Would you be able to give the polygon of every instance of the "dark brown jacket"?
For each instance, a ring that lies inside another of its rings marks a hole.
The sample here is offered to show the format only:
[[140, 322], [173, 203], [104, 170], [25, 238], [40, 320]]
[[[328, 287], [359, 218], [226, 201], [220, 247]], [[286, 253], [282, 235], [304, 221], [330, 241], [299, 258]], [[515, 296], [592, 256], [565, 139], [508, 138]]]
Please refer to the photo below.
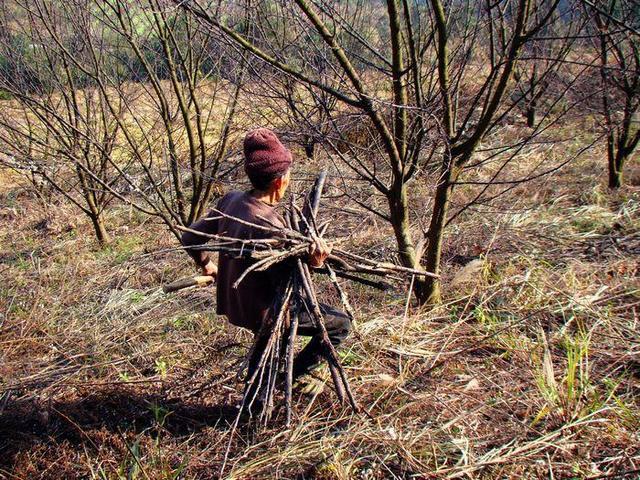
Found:
[[[243, 258], [234, 258], [228, 254], [220, 253], [218, 257], [217, 290], [217, 314], [226, 315], [232, 324], [257, 332], [267, 316], [282, 279], [289, 271], [286, 265], [276, 265], [263, 272], [252, 272], [245, 277], [236, 289], [232, 286], [239, 277], [255, 260]], [[223, 197], [217, 204], [217, 210], [227, 215], [255, 224], [272, 227], [269, 223], [279, 226], [284, 226], [283, 218], [275, 211], [274, 207], [263, 202], [246, 192], [232, 191]], [[240, 239], [252, 239], [273, 238], [273, 234], [222, 216], [216, 210], [212, 210], [202, 219], [190, 226], [191, 229], [210, 234], [215, 234]], [[181, 237], [184, 246], [195, 246], [208, 242], [208, 238], [187, 232]], [[209, 252], [193, 250], [186, 250], [199, 266], [204, 266], [209, 259]]]

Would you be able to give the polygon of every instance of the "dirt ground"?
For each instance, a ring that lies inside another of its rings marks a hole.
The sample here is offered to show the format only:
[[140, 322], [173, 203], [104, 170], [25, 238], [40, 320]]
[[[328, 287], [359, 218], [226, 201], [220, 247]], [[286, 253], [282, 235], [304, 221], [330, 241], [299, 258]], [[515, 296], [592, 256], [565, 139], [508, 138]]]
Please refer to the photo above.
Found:
[[[629, 184], [613, 195], [605, 189], [603, 165], [594, 154], [571, 164], [560, 174], [514, 189], [500, 199], [502, 209], [476, 209], [449, 228], [444, 251], [444, 304], [432, 309], [416, 307], [407, 297], [407, 283], [386, 294], [344, 282], [356, 313], [356, 331], [340, 354], [354, 393], [367, 414], [355, 414], [339, 404], [329, 385], [317, 397], [296, 397], [294, 427], [284, 429], [282, 408], [268, 428], [256, 429], [245, 423], [229, 438], [242, 385], [238, 374], [251, 337], [216, 317], [212, 287], [162, 294], [161, 285], [195, 271], [166, 229], [123, 205], [111, 209], [107, 222], [115, 240], [102, 250], [93, 242], [90, 225], [54, 195], [46, 205], [10, 174], [2, 173], [0, 194], [0, 477], [11, 479], [52, 478], [218, 478], [229, 445], [225, 478], [371, 479], [412, 478], [640, 478], [640, 354], [639, 311], [640, 198], [639, 175], [630, 164]], [[320, 215], [334, 218], [329, 236], [349, 236], [345, 246], [358, 253], [394, 260], [391, 232], [370, 214], [345, 214], [339, 194], [329, 195]], [[324, 300], [336, 304], [328, 286], [323, 287]]]

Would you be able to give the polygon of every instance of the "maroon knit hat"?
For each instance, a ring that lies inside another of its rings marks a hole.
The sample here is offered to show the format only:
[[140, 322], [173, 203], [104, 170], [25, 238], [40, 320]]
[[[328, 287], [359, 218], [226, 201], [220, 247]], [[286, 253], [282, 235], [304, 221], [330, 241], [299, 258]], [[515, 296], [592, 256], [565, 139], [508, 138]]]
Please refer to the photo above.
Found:
[[292, 154], [280, 141], [274, 132], [266, 128], [258, 128], [247, 133], [244, 140], [245, 170], [249, 177], [274, 177], [286, 173], [292, 162]]

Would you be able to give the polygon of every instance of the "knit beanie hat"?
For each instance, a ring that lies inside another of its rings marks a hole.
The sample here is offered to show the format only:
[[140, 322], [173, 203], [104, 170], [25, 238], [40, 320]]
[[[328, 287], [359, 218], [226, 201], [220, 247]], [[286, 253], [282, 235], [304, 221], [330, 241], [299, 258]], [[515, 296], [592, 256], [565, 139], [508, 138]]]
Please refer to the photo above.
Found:
[[292, 161], [292, 154], [280, 141], [274, 132], [266, 128], [258, 128], [247, 133], [244, 140], [245, 170], [249, 178], [273, 178], [285, 174], [291, 165]]

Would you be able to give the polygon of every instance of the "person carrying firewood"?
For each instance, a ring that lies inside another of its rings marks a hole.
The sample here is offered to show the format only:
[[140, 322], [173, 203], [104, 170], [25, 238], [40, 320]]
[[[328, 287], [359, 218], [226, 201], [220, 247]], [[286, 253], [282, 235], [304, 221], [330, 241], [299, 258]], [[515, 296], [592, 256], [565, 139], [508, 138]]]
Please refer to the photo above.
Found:
[[[187, 247], [196, 247], [207, 242], [209, 238], [194, 232], [219, 235], [241, 240], [277, 238], [272, 232], [254, 227], [258, 224], [265, 227], [285, 227], [284, 219], [274, 208], [283, 197], [289, 185], [292, 154], [280, 141], [274, 132], [263, 127], [247, 132], [244, 141], [244, 168], [253, 188], [248, 191], [231, 191], [220, 199], [216, 207], [203, 218], [190, 226], [191, 232], [184, 232], [182, 242], [187, 251], [205, 275], [214, 276], [217, 284], [217, 313], [225, 316], [232, 325], [248, 329], [257, 336], [265, 323], [270, 321], [269, 315], [283, 280], [290, 277], [292, 267], [289, 262], [278, 263], [263, 271], [251, 271], [235, 289], [234, 282], [257, 260], [236, 257], [224, 252], [219, 252], [217, 265], [207, 252]], [[323, 357], [323, 349], [320, 333], [309, 314], [303, 311], [299, 316], [298, 335], [310, 336], [311, 340], [295, 358], [293, 374], [296, 380], [312, 372], [320, 363]], [[336, 347], [340, 346], [351, 330], [351, 320], [345, 313], [325, 304], [320, 304], [330, 342]], [[321, 267], [330, 253], [330, 247], [321, 239], [317, 239], [309, 248], [306, 260], [311, 267]], [[251, 377], [253, 366], [250, 361], [247, 379]], [[301, 389], [305, 389], [304, 382], [297, 382]]]

